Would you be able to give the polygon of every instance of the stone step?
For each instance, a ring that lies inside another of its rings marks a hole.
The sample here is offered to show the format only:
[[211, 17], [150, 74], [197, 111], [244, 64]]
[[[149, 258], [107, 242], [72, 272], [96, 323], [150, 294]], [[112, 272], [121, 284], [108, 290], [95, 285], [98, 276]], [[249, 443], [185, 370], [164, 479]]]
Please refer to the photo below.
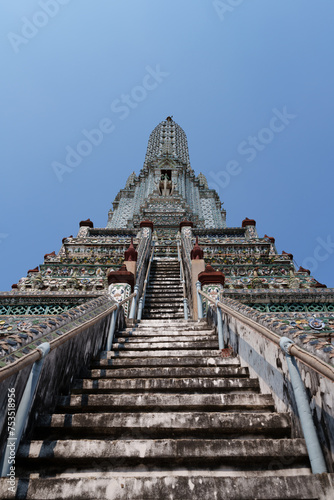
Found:
[[118, 350], [144, 350], [146, 351], [152, 348], [156, 350], [161, 349], [185, 349], [197, 347], [201, 349], [218, 349], [218, 341], [197, 341], [194, 346], [194, 342], [172, 341], [155, 342], [153, 347], [151, 343], [141, 342], [133, 344], [131, 341], [123, 343], [118, 343], [114, 342], [111, 349]]
[[[161, 306], [162, 306], [166, 305], [167, 299], [166, 301], [166, 297], [162, 297], [159, 295], [149, 295], [151, 296], [146, 296], [145, 303], [146, 307], [149, 303], [150, 305], [155, 304]], [[182, 303], [183, 305], [183, 297], [182, 295], [178, 296], [175, 296], [175, 294], [171, 294], [171, 295], [168, 299], [168, 303]]]
[[179, 335], [184, 333], [188, 334], [191, 332], [215, 331], [215, 329], [211, 327], [200, 322], [196, 323], [189, 321], [183, 320], [183, 324], [180, 328], [175, 321], [168, 321], [170, 322], [155, 320], [147, 320], [143, 319], [134, 327], [127, 327], [124, 331], [135, 331], [142, 332], [146, 331], [155, 332], [159, 333], [165, 331], [170, 331], [177, 332]]
[[169, 277], [169, 276], [180, 280], [180, 267], [178, 266], [172, 268], [168, 267], [153, 267], [152, 265], [149, 280], [155, 279], [158, 277], [164, 278], [165, 276]]
[[[216, 357], [220, 355], [218, 349], [214, 350], [190, 349], [185, 349], [183, 350], [160, 350], [158, 351], [154, 350], [150, 350], [145, 352], [145, 358], [156, 357], [168, 357], [170, 356], [175, 357], [179, 357], [183, 356], [188, 357], [188, 356], [209, 357]], [[139, 350], [125, 351], [126, 350], [118, 351], [103, 351], [102, 356], [104, 352], [108, 352], [107, 353], [106, 359], [117, 357], [128, 357], [133, 358], [138, 357], [143, 358], [143, 352]]]
[[154, 279], [150, 279], [147, 286], [149, 287], [152, 286], [163, 286], [164, 284], [172, 286], [182, 286], [182, 284], [179, 278], [174, 277], [170, 276], [171, 277], [162, 276], [160, 277]]
[[179, 273], [163, 272], [156, 272], [153, 274], [151, 274], [149, 280], [148, 285], [152, 283], [168, 282], [175, 283], [179, 283], [181, 282], [180, 275]]
[[154, 280], [156, 281], [151, 281], [147, 286], [147, 290], [153, 290], [151, 289], [158, 290], [162, 290], [167, 289], [165, 290], [173, 289], [177, 290], [178, 289], [182, 290], [183, 289], [182, 285], [179, 280]]
[[183, 296], [182, 289], [176, 290], [175, 288], [171, 288], [170, 293], [166, 293], [170, 290], [165, 287], [160, 288], [162, 289], [148, 289], [149, 293], [150, 294], [146, 295], [145, 303], [151, 299], [156, 299], [154, 298], [160, 299], [164, 299], [165, 303], [169, 303], [171, 301], [169, 300], [175, 301], [175, 300], [179, 301], [183, 301]]
[[146, 308], [148, 304], [153, 305], [155, 304], [160, 307], [166, 307], [177, 304], [183, 304], [183, 295], [175, 295], [175, 293], [172, 293], [166, 297], [165, 292], [161, 293], [157, 293], [151, 294], [145, 297], [145, 306]]
[[162, 269], [180, 271], [180, 265], [178, 260], [174, 260], [173, 262], [167, 262], [169, 263], [161, 262], [155, 262], [153, 261], [151, 266], [151, 270], [158, 270]]
[[175, 319], [180, 318], [180, 319], [184, 317], [184, 313], [183, 312], [173, 313], [168, 312], [152, 313], [147, 313], [143, 312], [143, 318], [146, 319], [159, 319], [163, 317], [168, 318], [173, 318]]
[[150, 274], [149, 281], [158, 279], [171, 278], [176, 279], [180, 281], [180, 270], [178, 266], [176, 269], [168, 269], [170, 268], [162, 269], [158, 268], [156, 269], [152, 269]]
[[181, 310], [181, 308], [173, 310], [156, 308], [146, 309], [146, 307], [143, 311], [143, 316], [144, 318], [148, 318], [150, 317], [155, 318], [155, 317], [159, 318], [163, 316], [174, 317], [182, 317], [184, 316], [183, 307]]
[[87, 436], [113, 436], [117, 438], [122, 436], [142, 438], [147, 434], [152, 438], [175, 437], [179, 436], [188, 437], [210, 437], [227, 436], [231, 438], [235, 436], [260, 437], [277, 437], [284, 438], [291, 437], [290, 418], [288, 414], [282, 413], [262, 413], [244, 412], [232, 413], [210, 412], [198, 412], [156, 412], [134, 413], [124, 412], [106, 413], [84, 413], [43, 415], [38, 418], [37, 425], [37, 432], [43, 432], [43, 429], [52, 435], [57, 432], [64, 438], [73, 433], [82, 437]]
[[[126, 472], [121, 470], [110, 473], [99, 472], [74, 477], [65, 474], [60, 482], [58, 477], [45, 478], [33, 476], [27, 479], [16, 479], [14, 487], [19, 488], [16, 498], [21, 499], [36, 500], [41, 498], [41, 493], [50, 500], [70, 500], [84, 498], [94, 500], [106, 499], [111, 500], [177, 500], [181, 498], [185, 500], [269, 500], [316, 500], [332, 500], [334, 487], [334, 474], [308, 475], [295, 469], [289, 474], [288, 470], [281, 474], [274, 470], [250, 473], [238, 472], [232, 475], [230, 471], [221, 470], [214, 471], [197, 468], [197, 470], [181, 470], [171, 473], [165, 470], [157, 471], [138, 470]], [[8, 479], [2, 478], [0, 484], [1, 499], [13, 499], [13, 493], [8, 490]]]
[[142, 327], [155, 327], [153, 326], [162, 327], [167, 327], [172, 326], [182, 330], [183, 328], [187, 328], [193, 326], [195, 327], [201, 325], [202, 329], [208, 328], [212, 328], [207, 325], [206, 321], [200, 320], [201, 321], [185, 320], [175, 320], [171, 319], [171, 320], [162, 319], [160, 320], [141, 320], [138, 324]]
[[96, 380], [97, 379], [82, 379], [74, 381], [72, 392], [73, 394], [92, 393], [108, 393], [126, 391], [135, 391], [139, 392], [143, 391], [156, 393], [157, 392], [176, 392], [183, 391], [200, 393], [203, 392], [207, 393], [210, 392], [219, 393], [244, 390], [251, 390], [259, 388], [256, 379], [252, 382], [253, 379], [231, 378], [225, 378], [215, 379], [210, 377], [202, 378], [182, 378], [178, 379], [164, 378], [140, 378], [132, 380], [119, 378], [108, 378]]
[[159, 327], [164, 328], [173, 327], [180, 331], [181, 330], [189, 328], [196, 328], [200, 327], [202, 329], [213, 329], [206, 322], [201, 320], [199, 321], [187, 320], [183, 319], [179, 320], [170, 319], [150, 320], [145, 320], [143, 319], [137, 324], [142, 328], [146, 327], [149, 328]]
[[[202, 335], [183, 335], [179, 336], [175, 335], [167, 335], [157, 336], [157, 333], [155, 331], [155, 335], [150, 336], [148, 335], [144, 335], [143, 333], [123, 336], [116, 336], [114, 340], [118, 343], [122, 343], [135, 344], [145, 342], [149, 342], [153, 344], [157, 342], [178, 342], [176, 341], [185, 342], [202, 342], [206, 341], [211, 342], [217, 342], [217, 337], [215, 334], [209, 335], [204, 334]], [[154, 347], [154, 345], [151, 346]]]
[[184, 367], [180, 366], [160, 367], [141, 367], [120, 369], [122, 368], [115, 369], [112, 365], [106, 369], [94, 369], [88, 370], [85, 374], [85, 378], [139, 378], [184, 378], [188, 379], [192, 377], [212, 377], [216, 379], [223, 377], [244, 377], [248, 375], [248, 371], [243, 368], [236, 366], [198, 367]]
[[190, 464], [201, 462], [214, 461], [215, 466], [241, 464], [249, 467], [255, 463], [263, 463], [264, 460], [280, 462], [283, 456], [286, 464], [294, 464], [309, 461], [304, 439], [269, 439], [239, 439], [235, 440], [225, 439], [161, 439], [154, 440], [148, 439], [121, 439], [117, 441], [103, 440], [78, 440], [72, 441], [62, 440], [47, 442], [40, 440], [30, 441], [22, 443], [17, 454], [17, 459], [33, 461], [35, 463], [54, 460], [70, 463], [71, 465], [88, 464], [92, 461], [97, 465], [107, 460], [110, 464], [110, 469], [117, 467], [117, 461], [112, 463], [112, 459], [121, 459], [123, 463], [135, 462], [149, 464], [152, 460], [159, 461], [167, 460], [170, 465], [176, 462]]
[[147, 291], [150, 292], [154, 291], [157, 292], [162, 292], [172, 290], [178, 291], [182, 291], [183, 289], [182, 285], [178, 283], [166, 283], [161, 282], [157, 283], [153, 283], [148, 285], [147, 287]]
[[143, 315], [144, 319], [159, 319], [163, 318], [170, 319], [180, 319], [184, 317], [184, 316], [183, 312], [168, 312], [164, 311], [156, 312], [149, 311], [151, 312], [146, 312], [144, 309]]
[[165, 312], [169, 311], [171, 312], [178, 311], [183, 311], [183, 303], [181, 300], [175, 301], [176, 300], [172, 300], [165, 304], [155, 304], [145, 303], [144, 311], [153, 312], [158, 311]]
[[225, 413], [237, 411], [274, 411], [274, 403], [271, 395], [255, 394], [248, 392], [243, 393], [231, 394], [195, 394], [175, 393], [171, 394], [161, 393], [149, 394], [145, 393], [127, 394], [91, 394], [64, 396], [60, 397], [57, 407], [56, 412], [65, 413], [106, 412], [126, 412], [153, 411], [157, 412], [172, 411], [192, 412], [190, 411], [206, 412], [211, 411]]
[[115, 338], [129, 338], [127, 337], [136, 338], [156, 337], [158, 336], [162, 338], [167, 337], [176, 337], [182, 340], [186, 338], [190, 340], [193, 338], [199, 339], [210, 338], [217, 338], [217, 334], [213, 331], [207, 330], [190, 330], [181, 332], [174, 330], [166, 330], [166, 331], [155, 329], [143, 329], [137, 328], [132, 330], [116, 332]]
[[166, 275], [163, 275], [159, 276], [151, 277], [149, 281], [147, 286], [157, 285], [161, 285], [166, 284], [172, 286], [176, 285], [176, 286], [180, 285], [181, 286], [182, 285], [179, 277], [176, 277], [171, 275], [167, 276]]
[[176, 296], [175, 290], [173, 294], [172, 291], [166, 298], [165, 292], [163, 292], [163, 295], [159, 293], [146, 295], [145, 302], [145, 304], [150, 303], [159, 303], [157, 304], [162, 305], [166, 304], [166, 302], [170, 303], [171, 301], [174, 302], [179, 302], [183, 300], [183, 295], [177, 294]]
[[149, 358], [145, 357], [135, 358], [107, 358], [107, 351], [106, 351], [97, 359], [92, 361], [92, 367], [103, 367], [124, 368], [129, 367], [133, 368], [146, 367], [183, 367], [203, 367], [240, 366], [239, 360], [235, 357], [224, 358], [220, 357], [190, 357], [192, 356], [184, 357], [177, 357], [173, 356], [167, 357], [153, 357]]

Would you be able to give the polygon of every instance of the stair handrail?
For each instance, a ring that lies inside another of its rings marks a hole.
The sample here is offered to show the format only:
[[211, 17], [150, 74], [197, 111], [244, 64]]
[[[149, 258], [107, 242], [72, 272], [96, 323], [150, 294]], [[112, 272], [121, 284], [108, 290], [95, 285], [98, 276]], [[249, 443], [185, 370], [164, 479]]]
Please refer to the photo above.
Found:
[[116, 304], [114, 303], [104, 311], [93, 318], [87, 320], [80, 325], [77, 325], [60, 337], [48, 342], [42, 343], [38, 347], [9, 365], [0, 368], [0, 382], [17, 373], [31, 364], [32, 367], [22, 396], [16, 414], [15, 426], [10, 433], [2, 460], [0, 473], [2, 477], [7, 477], [10, 469], [10, 465], [9, 454], [13, 452], [15, 456], [20, 443], [26, 423], [32, 404], [41, 373], [43, 364], [46, 357], [50, 352], [71, 339], [83, 331], [92, 326], [111, 313], [113, 314], [111, 325], [109, 331], [107, 345], [113, 337], [116, 324], [117, 314], [120, 306], [135, 297], [136, 291], [129, 296]]
[[142, 319], [142, 314], [145, 304], [146, 295], [147, 287], [149, 280], [150, 272], [152, 263], [154, 258], [155, 246], [155, 242], [153, 241], [148, 265], [147, 268], [145, 276], [144, 283], [141, 296], [139, 300], [137, 319], [140, 320]]
[[[94, 318], [88, 319], [80, 325], [77, 325], [61, 336], [49, 342], [50, 346], [50, 352], [80, 333], [84, 330], [94, 325], [99, 321], [104, 318], [117, 309], [121, 305], [126, 302], [131, 300], [135, 295], [133, 292], [130, 296], [118, 303], [114, 303], [104, 311], [95, 316]], [[29, 353], [24, 355], [12, 363], [4, 367], [0, 368], [0, 382], [17, 373], [26, 367], [41, 359], [42, 355], [39, 349], [39, 345]]]
[[198, 288], [198, 295], [203, 297], [214, 305], [218, 311], [222, 312], [235, 318], [248, 326], [252, 327], [255, 331], [281, 348], [286, 358], [290, 375], [293, 392], [303, 433], [309, 457], [311, 468], [313, 474], [327, 473], [327, 468], [311, 412], [309, 401], [295, 358], [328, 379], [334, 382], [334, 368], [326, 364], [311, 354], [296, 346], [292, 340], [286, 337], [282, 337], [272, 331], [268, 328], [259, 324], [254, 320], [237, 311], [218, 300], [216, 301], [202, 291]]
[[[223, 312], [230, 315], [253, 328], [259, 333], [275, 344], [279, 347], [282, 337], [272, 331], [267, 327], [261, 325], [254, 320], [248, 317], [240, 312], [235, 310], [226, 304], [215, 300], [200, 289], [198, 293]], [[294, 356], [300, 361], [316, 371], [321, 375], [334, 382], [334, 367], [332, 367], [311, 353], [306, 351], [295, 344], [292, 344], [289, 348], [289, 353]]]
[[193, 313], [193, 306], [195, 298], [193, 295], [192, 286], [191, 287], [192, 279], [191, 262], [190, 255], [192, 247], [190, 243], [190, 238], [182, 232], [180, 240], [180, 255], [182, 259], [183, 269], [183, 276], [185, 283], [186, 293], [188, 300], [188, 305], [191, 316]]
[[178, 262], [179, 260], [180, 268], [180, 281], [182, 285], [183, 293], [183, 299], [184, 315], [184, 319], [188, 321], [188, 300], [186, 291], [185, 280], [185, 276], [183, 262], [181, 254], [180, 246], [180, 242], [181, 241], [177, 240]]

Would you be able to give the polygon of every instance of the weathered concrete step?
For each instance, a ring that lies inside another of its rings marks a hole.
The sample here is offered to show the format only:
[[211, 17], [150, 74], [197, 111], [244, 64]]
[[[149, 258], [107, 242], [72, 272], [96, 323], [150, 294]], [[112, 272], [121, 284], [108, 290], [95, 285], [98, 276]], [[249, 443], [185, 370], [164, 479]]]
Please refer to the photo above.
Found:
[[163, 295], [159, 293], [151, 294], [147, 294], [146, 297], [145, 302], [145, 306], [147, 306], [147, 304], [153, 304], [160, 305], [169, 303], [182, 303], [183, 305], [183, 295], [182, 291], [172, 291], [169, 293], [164, 293], [164, 295]]
[[147, 367], [125, 368], [126, 369], [119, 368], [115, 369], [112, 365], [106, 369], [92, 369], [85, 374], [85, 378], [126, 378], [130, 379], [135, 378], [186, 378], [188, 379], [192, 377], [212, 377], [216, 379], [219, 377], [231, 378], [248, 376], [248, 370], [244, 368], [232, 366], [204, 367], [188, 367], [184, 366], [156, 367]]
[[[179, 325], [176, 321], [171, 321], [160, 323], [159, 320], [146, 320], [144, 319], [139, 322], [135, 328], [139, 332], [144, 331], [142, 332], [148, 331], [150, 332], [155, 331], [160, 334], [160, 332], [171, 331], [178, 332], [180, 335], [184, 332], [205, 332], [213, 332], [216, 330], [209, 325], [205, 325], [202, 323], [187, 322], [183, 319], [178, 321], [183, 321], [183, 323]], [[134, 331], [134, 328], [129, 327], [124, 331]]]
[[163, 294], [169, 295], [174, 289], [178, 293], [182, 292], [183, 290], [182, 284], [178, 281], [172, 282], [166, 282], [161, 281], [157, 282], [151, 282], [151, 283], [147, 285], [147, 293], [148, 295], [150, 289], [153, 288], [157, 288], [161, 289]]
[[147, 286], [147, 291], [152, 294], [154, 293], [158, 293], [161, 295], [165, 295], [165, 293], [170, 292], [178, 292], [183, 290], [181, 284], [164, 283], [160, 282], [162, 283], [155, 283]]
[[171, 294], [168, 298], [164, 297], [162, 298], [159, 296], [151, 296], [146, 298], [145, 302], [145, 306], [151, 305], [160, 306], [158, 307], [169, 306], [166, 304], [182, 304], [183, 306], [183, 299], [182, 295], [176, 296], [175, 294]]
[[116, 332], [115, 338], [126, 338], [130, 337], [134, 338], [153, 337], [158, 337], [156, 336], [165, 337], [169, 336], [178, 337], [182, 339], [187, 337], [188, 338], [198, 337], [202, 338], [207, 337], [216, 337], [217, 335], [214, 330], [186, 330], [182, 331], [170, 329], [163, 330], [157, 329], [152, 329], [144, 328], [146, 329], [139, 328], [134, 329], [129, 329]]
[[182, 437], [199, 436], [245, 436], [278, 437], [291, 437], [290, 415], [282, 413], [258, 413], [246, 412], [232, 413], [210, 412], [161, 412], [127, 413], [118, 412], [116, 413], [85, 413], [42, 415], [37, 422], [37, 434], [42, 428], [47, 428], [48, 432], [59, 431], [66, 434], [71, 434], [71, 431], [81, 436], [85, 434], [91, 436], [124, 436], [126, 431], [127, 436], [145, 437], [146, 432], [151, 437], [174, 437], [182, 435]]
[[150, 275], [149, 284], [153, 279], [154, 281], [167, 280], [180, 281], [180, 269], [178, 268], [175, 270], [168, 269], [166, 268], [165, 270], [161, 269], [153, 269]]
[[179, 280], [173, 280], [175, 281], [169, 280], [160, 280], [158, 281], [153, 281], [148, 285], [147, 286], [147, 290], [161, 290], [164, 294], [164, 290], [173, 289], [177, 290], [180, 289], [182, 290], [182, 285]]
[[172, 336], [167, 335], [157, 336], [158, 335], [146, 336], [142, 334], [140, 335], [128, 335], [124, 337], [120, 336], [116, 337], [118, 343], [122, 343], [135, 344], [145, 342], [155, 343], [158, 342], [175, 342], [179, 341], [186, 342], [203, 342], [207, 341], [212, 342], [217, 341], [217, 336], [213, 334], [214, 335], [201, 335], [203, 336], [195, 335], [170, 335]]
[[[309, 459], [304, 439], [271, 439], [266, 439], [183, 439], [159, 439], [155, 440], [145, 439], [123, 439], [115, 441], [105, 440], [78, 440], [72, 441], [62, 440], [47, 442], [39, 440], [22, 443], [17, 454], [17, 459], [32, 460], [36, 463], [40, 461], [53, 460], [68, 462], [72, 464], [88, 463], [92, 460], [99, 462], [119, 458], [128, 461], [135, 458], [142, 463], [148, 462], [152, 459], [157, 460], [168, 459], [172, 464], [176, 458], [179, 464], [182, 458], [188, 462], [214, 460], [216, 465], [241, 463], [244, 465], [248, 462], [256, 463], [265, 460], [275, 460], [278, 465], [283, 457], [286, 464], [304, 461]], [[110, 468], [117, 466], [117, 462], [111, 463]], [[283, 462], [280, 467], [284, 468]]]
[[177, 276], [165, 274], [161, 274], [159, 277], [158, 275], [150, 277], [150, 281], [148, 282], [147, 286], [163, 285], [165, 284], [174, 286], [175, 285], [181, 285], [180, 276]]
[[150, 295], [158, 296], [163, 298], [166, 297], [170, 296], [174, 293], [179, 295], [183, 293], [183, 289], [181, 284], [180, 283], [176, 284], [159, 282], [159, 284], [152, 284], [147, 287], [147, 293], [146, 297]]
[[128, 342], [124, 343], [113, 343], [112, 349], [117, 350], [129, 350], [133, 349], [138, 350], [146, 350], [154, 348], [155, 350], [160, 349], [186, 349], [190, 348], [209, 349], [218, 349], [218, 341], [204, 341], [190, 342], [176, 341], [175, 340], [160, 342], [155, 342], [154, 346], [150, 343], [143, 342], [135, 343]]
[[184, 316], [183, 312], [176, 313], [166, 312], [161, 312], [159, 313], [153, 313], [147, 314], [149, 313], [143, 313], [144, 320], [145, 319], [159, 319], [163, 317], [176, 319], [180, 318], [180, 319], [184, 317]]
[[179, 266], [173, 267], [160, 266], [158, 267], [151, 267], [151, 269], [150, 280], [160, 278], [164, 279], [164, 277], [172, 277], [176, 279], [180, 280], [180, 268]]
[[159, 287], [159, 291], [157, 288], [153, 289], [147, 288], [146, 296], [146, 300], [153, 298], [158, 300], [163, 301], [174, 296], [177, 297], [183, 296], [183, 291], [182, 287], [172, 287], [164, 286], [160, 289]]
[[164, 292], [159, 294], [153, 291], [147, 290], [146, 297], [146, 301], [152, 298], [159, 300], [164, 301], [170, 298], [176, 297], [177, 298], [182, 298], [183, 296], [183, 290], [173, 289], [172, 290], [164, 289]]
[[176, 313], [178, 315], [182, 315], [183, 318], [183, 306], [180, 302], [180, 305], [177, 307], [171, 308], [173, 307], [164, 307], [162, 308], [158, 306], [159, 307], [151, 307], [149, 308], [145, 307], [144, 310], [143, 315], [150, 316], [163, 317], [166, 315], [173, 317], [175, 317]]
[[[150, 350], [145, 352], [145, 358], [154, 357], [167, 357], [171, 356], [174, 357], [189, 356], [208, 357], [212, 357], [219, 356], [219, 351], [218, 350], [187, 349], [182, 350]], [[130, 351], [122, 350], [121, 351], [117, 350], [118, 351], [103, 351], [107, 353], [107, 359], [115, 357], [143, 357], [143, 352], [140, 350], [134, 350]]]
[[157, 320], [153, 321], [149, 320], [140, 320], [139, 324], [143, 326], [150, 326], [154, 325], [159, 326], [169, 326], [174, 326], [182, 328], [183, 326], [196, 325], [200, 323], [201, 323], [203, 327], [207, 325], [206, 321], [202, 321], [184, 320], [169, 320], [163, 319], [161, 320]]
[[152, 268], [150, 269], [165, 269], [163, 268], [170, 269], [174, 269], [178, 271], [180, 270], [180, 264], [178, 260], [173, 256], [173, 258], [169, 261], [163, 261], [161, 260], [152, 262]]
[[183, 312], [184, 308], [183, 309], [183, 304], [184, 303], [180, 302], [178, 303], [174, 303], [166, 304], [162, 306], [158, 305], [145, 305], [144, 309], [144, 313], [145, 312], [149, 314], [159, 314], [174, 313]]
[[170, 327], [174, 327], [178, 329], [197, 327], [199, 327], [202, 329], [207, 329], [205, 328], [212, 329], [206, 322], [201, 320], [199, 321], [185, 320], [162, 319], [160, 320], [141, 320], [138, 324], [141, 328], [146, 327], [152, 328], [155, 327], [161, 327], [165, 328]]
[[156, 307], [158, 308], [153, 307], [149, 308], [149, 309], [145, 307], [143, 313], [144, 318], [147, 317], [158, 317], [156, 318], [164, 317], [167, 315], [170, 317], [176, 317], [176, 315], [181, 315], [182, 318], [183, 316], [183, 305], [182, 307], [180, 303], [180, 306], [176, 308], [164, 308]]
[[204, 367], [227, 366], [240, 366], [239, 360], [235, 357], [226, 358], [218, 357], [190, 357], [192, 356], [184, 357], [177, 357], [173, 356], [167, 357], [161, 357], [149, 358], [145, 357], [135, 358], [107, 358], [107, 351], [104, 351], [100, 358], [93, 361], [91, 367], [109, 367], [116, 368], [123, 367], [121, 368], [131, 367], [135, 368], [142, 367], [164, 367], [162, 366], [171, 367], [179, 367], [183, 366], [188, 367]]
[[181, 379], [161, 378], [151, 379], [153, 378], [140, 378], [132, 380], [126, 379], [106, 379], [97, 380], [91, 379], [82, 379], [74, 381], [72, 389], [72, 394], [93, 393], [108, 393], [125, 391], [168, 392], [173, 392], [186, 391], [189, 393], [192, 391], [197, 393], [204, 392], [220, 393], [243, 390], [247, 389], [251, 390], [258, 388], [258, 381], [252, 382], [252, 379], [232, 378], [222, 378], [218, 379], [208, 378], [185, 378]]
[[176, 272], [166, 271], [168, 270], [164, 271], [159, 270], [159, 271], [154, 273], [150, 275], [149, 284], [152, 283], [158, 282], [171, 281], [180, 283], [180, 275], [179, 270]]
[[146, 297], [145, 304], [149, 303], [152, 299], [162, 299], [164, 300], [159, 303], [163, 304], [169, 302], [167, 301], [172, 301], [172, 303], [180, 302], [183, 298], [183, 293], [181, 289], [177, 289], [173, 288], [169, 289], [165, 287], [160, 290], [161, 289], [149, 289], [148, 292], [149, 292]]
[[154, 295], [147, 296], [145, 302], [145, 308], [149, 304], [155, 305], [160, 307], [173, 305], [183, 303], [183, 297], [179, 295], [177, 296], [174, 290], [168, 297], [167, 297], [161, 293], [157, 293]]
[[56, 411], [60, 413], [68, 412], [71, 413], [78, 412], [82, 413], [86, 412], [99, 411], [103, 412], [108, 411], [123, 411], [180, 411], [184, 412], [193, 411], [218, 411], [227, 413], [233, 411], [274, 411], [274, 403], [271, 395], [255, 394], [246, 391], [246, 393], [228, 394], [193, 394], [175, 393], [171, 394], [161, 393], [150, 394], [144, 393], [113, 395], [115, 394], [92, 394], [63, 396], [59, 398], [58, 405]]
[[143, 318], [146, 319], [159, 319], [163, 318], [170, 319], [182, 319], [184, 316], [183, 310], [179, 309], [179, 311], [177, 312], [160, 311], [152, 312], [153, 311], [147, 312], [147, 310], [144, 310], [143, 314]]
[[[331, 500], [334, 487], [334, 474], [311, 475], [295, 474], [293, 470], [290, 475], [280, 475], [275, 471], [266, 471], [260, 475], [256, 473], [247, 475], [241, 472], [234, 476], [228, 471], [210, 471], [198, 469], [186, 471], [182, 470], [171, 473], [167, 471], [156, 472], [152, 471], [135, 471], [127, 473], [120, 471], [108, 474], [104, 473], [89, 474], [77, 477], [64, 476], [61, 482], [58, 477], [50, 478], [37, 478], [33, 476], [29, 479], [16, 479], [17, 499], [38, 500], [42, 498], [70, 500], [84, 498], [94, 500], [106, 499], [111, 500], [177, 500], [181, 499], [186, 500], [282, 500]], [[13, 493], [8, 490], [8, 480], [2, 478], [0, 484], [0, 494], [3, 499], [13, 499]]]
[[179, 330], [172, 328], [168, 328], [164, 329], [160, 328], [138, 328], [131, 330], [123, 330], [119, 332], [116, 332], [116, 339], [118, 335], [121, 337], [133, 337], [139, 338], [148, 337], [163, 336], [161, 337], [170, 336], [181, 338], [185, 337], [192, 337], [201, 336], [217, 337], [217, 333], [213, 330], [187, 329], [189, 330]]

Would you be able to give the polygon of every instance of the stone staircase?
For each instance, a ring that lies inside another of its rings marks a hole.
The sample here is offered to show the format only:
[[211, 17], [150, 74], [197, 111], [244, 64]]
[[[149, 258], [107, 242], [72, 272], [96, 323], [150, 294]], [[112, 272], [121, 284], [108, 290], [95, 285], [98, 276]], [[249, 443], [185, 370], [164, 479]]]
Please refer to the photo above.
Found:
[[[101, 353], [81, 379], [75, 381], [70, 395], [61, 397], [54, 414], [40, 416], [32, 441], [22, 443], [17, 456], [18, 498], [38, 499], [186, 500], [287, 499], [331, 499], [331, 475], [311, 476], [304, 439], [291, 439], [290, 415], [275, 412], [272, 396], [260, 394], [258, 380], [250, 377], [247, 368], [241, 367], [237, 357], [223, 358], [218, 349], [216, 333], [205, 324], [177, 319], [151, 320], [118, 332], [111, 351]], [[6, 491], [0, 490], [0, 498], [13, 498]]]
[[176, 319], [184, 317], [183, 306], [183, 291], [180, 279], [180, 265], [177, 258], [161, 259], [153, 259], [145, 301], [145, 307], [143, 313], [143, 318], [151, 319], [172, 318]]

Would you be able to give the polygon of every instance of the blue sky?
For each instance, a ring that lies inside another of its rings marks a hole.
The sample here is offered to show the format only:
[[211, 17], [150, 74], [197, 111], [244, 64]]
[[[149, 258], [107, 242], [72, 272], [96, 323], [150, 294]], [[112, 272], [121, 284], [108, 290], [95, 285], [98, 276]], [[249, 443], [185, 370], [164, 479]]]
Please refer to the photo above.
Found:
[[[129, 174], [142, 168], [149, 134], [160, 121], [171, 115], [187, 134], [192, 168], [207, 175], [210, 186], [216, 188], [227, 211], [227, 225], [239, 226], [245, 217], [256, 219], [259, 235], [275, 236], [278, 251], [292, 252], [297, 263], [309, 267], [318, 281], [334, 287], [334, 236], [332, 203], [334, 151], [333, 132], [334, 116], [333, 92], [334, 2], [303, 0], [229, 0], [218, 2], [202, 0], [139, 1], [81, 0], [3, 0], [0, 20], [2, 77], [0, 83], [1, 113], [1, 204], [0, 243], [1, 270], [0, 289], [7, 290], [31, 269], [42, 263], [44, 254], [60, 249], [62, 237], [77, 233], [79, 221], [89, 217], [98, 228], [106, 225], [108, 211], [116, 194], [124, 185]], [[82, 142], [87, 134], [99, 126], [104, 131], [94, 136], [95, 144], [88, 150]], [[83, 156], [66, 163], [67, 152], [79, 148]]]

